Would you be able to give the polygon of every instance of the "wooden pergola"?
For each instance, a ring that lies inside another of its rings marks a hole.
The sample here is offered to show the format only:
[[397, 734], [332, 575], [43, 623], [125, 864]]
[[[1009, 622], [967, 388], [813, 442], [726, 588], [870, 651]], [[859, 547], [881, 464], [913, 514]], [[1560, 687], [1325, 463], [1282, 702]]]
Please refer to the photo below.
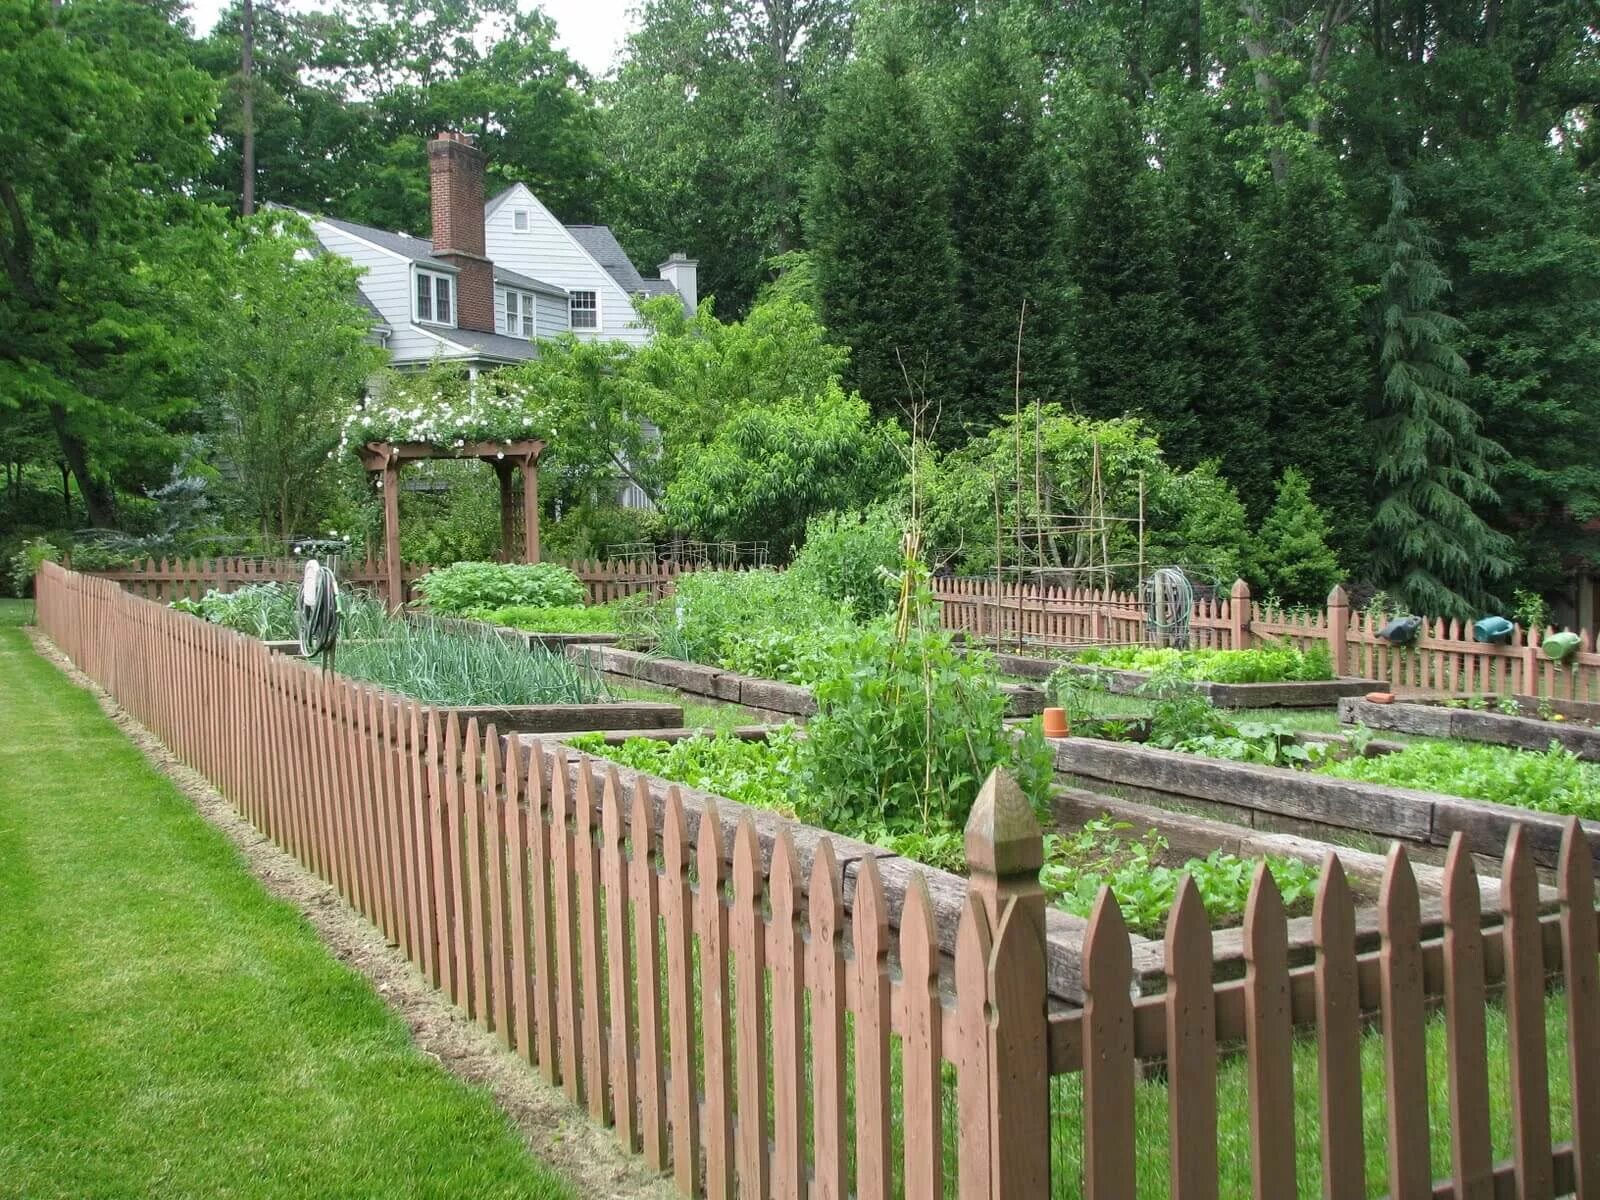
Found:
[[505, 561], [517, 561], [512, 472], [520, 469], [523, 481], [523, 532], [521, 561], [538, 563], [540, 556], [538, 501], [538, 461], [547, 444], [542, 440], [530, 439], [501, 442], [476, 442], [457, 445], [442, 445], [420, 442], [368, 442], [357, 451], [367, 471], [381, 476], [384, 518], [384, 555], [388, 604], [398, 610], [404, 601], [399, 529], [399, 476], [402, 468], [412, 462], [441, 459], [478, 459], [493, 467], [500, 484], [502, 551]]

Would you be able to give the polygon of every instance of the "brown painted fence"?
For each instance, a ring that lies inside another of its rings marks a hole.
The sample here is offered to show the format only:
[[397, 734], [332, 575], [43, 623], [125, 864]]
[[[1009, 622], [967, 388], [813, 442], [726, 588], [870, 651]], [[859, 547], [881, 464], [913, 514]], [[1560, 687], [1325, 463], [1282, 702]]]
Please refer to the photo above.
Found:
[[[786, 832], [764, 853], [750, 818], [687, 810], [678, 790], [641, 782], [625, 795], [613, 768], [496, 733], [314, 668], [100, 580], [47, 564], [39, 577], [39, 624], [86, 673], [221, 789], [258, 828], [337, 888], [453, 1000], [692, 1196], [1020, 1199], [1051, 1196], [1130, 1197], [1155, 1167], [1166, 1182], [1142, 1194], [1294, 1196], [1360, 1197], [1372, 1189], [1403, 1197], [1600, 1194], [1600, 992], [1591, 857], [1574, 823], [1561, 857], [1559, 919], [1541, 924], [1534, 867], [1519, 830], [1507, 849], [1500, 924], [1484, 930], [1470, 857], [1452, 845], [1444, 938], [1421, 939], [1416, 888], [1403, 849], [1392, 851], [1381, 900], [1383, 948], [1356, 954], [1353, 901], [1331, 856], [1317, 897], [1317, 962], [1289, 969], [1284, 911], [1268, 873], [1258, 873], [1246, 921], [1247, 977], [1214, 983], [1205, 912], [1186, 882], [1166, 933], [1167, 992], [1133, 1000], [1129, 940], [1115, 903], [1103, 893], [1085, 939], [1084, 1007], [1052, 1011], [1047, 1003], [1039, 829], [1017, 787], [998, 772], [986, 784], [966, 834], [971, 877], [950, 958], [943, 957], [926, 883], [908, 887], [894, 938], [874, 859], [839, 863], [824, 838], [806, 863]], [[1363, 1140], [1362, 1038], [1376, 1038], [1383, 1061], [1384, 1134]], [[1447, 1078], [1428, 1080], [1424, 995], [1444, 994]], [[1140, 1089], [1154, 1089], [1167, 1126], [1152, 1143], [1140, 1140]], [[1509, 1056], [1491, 1061], [1485, 1029], [1503, 1008]], [[1490, 1100], [1510, 1096], [1498, 1162]], [[1296, 1158], [1297, 1137], [1309, 1119], [1320, 1127], [1320, 1147]], [[1545, 1037], [1551, 1021], [1567, 1053], [1552, 1077]], [[1164, 1082], [1139, 1082], [1140, 1059], [1164, 1062]], [[1384, 1147], [1384, 1170], [1365, 1178], [1365, 1149]], [[1549, 977], [1564, 979], [1564, 1018], [1546, 992]], [[1219, 1093], [1218, 1072], [1242, 1065], [1242, 1081]], [[1433, 1149], [1448, 1142], [1443, 1181], [1434, 1181]], [[1248, 1146], [1247, 1162], [1221, 1159], [1219, 1133], [1224, 1147]]]
[[[1600, 659], [1593, 630], [1579, 631], [1580, 650], [1568, 664], [1557, 664], [1540, 648], [1544, 637], [1557, 630], [1516, 627], [1509, 645], [1490, 645], [1474, 641], [1470, 622], [1426, 618], [1416, 644], [1397, 648], [1377, 635], [1386, 618], [1351, 609], [1343, 588], [1335, 587], [1323, 611], [1278, 611], [1253, 602], [1247, 585], [1239, 581], [1228, 597], [1198, 598], [1188, 626], [1191, 646], [1240, 649], [1270, 638], [1302, 645], [1327, 643], [1338, 674], [1377, 679], [1396, 688], [1452, 694], [1498, 694], [1600, 700]], [[1093, 645], [1141, 645], [1154, 642], [1146, 626], [1146, 608], [1138, 593], [1053, 588], [975, 578], [943, 578], [933, 582], [945, 624], [1007, 647], [1062, 648]]]
[[[262, 582], [299, 582], [305, 569], [303, 559], [235, 557], [231, 558], [150, 560], [124, 568], [95, 572], [95, 576], [115, 581], [135, 594], [167, 602], [181, 598], [197, 599], [209, 590], [227, 591]], [[585, 586], [587, 603], [604, 603], [644, 591], [658, 598], [670, 590], [676, 577], [696, 568], [671, 562], [637, 562], [577, 560], [559, 563], [573, 570]], [[383, 560], [366, 559], [344, 562], [337, 570], [343, 582], [383, 595], [386, 590], [386, 567]], [[411, 583], [434, 568], [425, 564], [405, 563], [402, 572], [403, 584], [409, 595]]]

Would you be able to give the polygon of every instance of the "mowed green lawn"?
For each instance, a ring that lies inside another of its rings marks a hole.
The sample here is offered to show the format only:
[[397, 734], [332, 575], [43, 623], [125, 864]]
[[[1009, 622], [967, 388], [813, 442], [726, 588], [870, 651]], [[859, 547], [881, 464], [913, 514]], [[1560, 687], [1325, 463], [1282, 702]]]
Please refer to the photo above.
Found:
[[33, 652], [19, 626], [28, 608], [9, 602], [0, 607], [0, 1198], [206, 1197], [567, 1197], [571, 1189], [530, 1156], [487, 1092], [467, 1087], [422, 1055], [364, 979], [335, 961], [295, 909], [266, 895], [233, 849], [106, 719], [93, 699]]

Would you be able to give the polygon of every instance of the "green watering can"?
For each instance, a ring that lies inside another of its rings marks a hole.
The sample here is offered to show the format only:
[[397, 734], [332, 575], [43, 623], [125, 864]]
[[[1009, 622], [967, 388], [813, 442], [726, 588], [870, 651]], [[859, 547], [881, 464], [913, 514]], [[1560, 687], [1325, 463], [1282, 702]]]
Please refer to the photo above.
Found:
[[1491, 644], [1504, 644], [1509, 643], [1514, 632], [1514, 626], [1512, 622], [1501, 616], [1492, 615], [1483, 617], [1473, 624], [1474, 638], [1477, 642]]
[[1563, 663], [1570, 659], [1578, 650], [1581, 644], [1579, 635], [1571, 632], [1558, 632], [1550, 635], [1543, 640], [1542, 647], [1544, 653], [1552, 660]]

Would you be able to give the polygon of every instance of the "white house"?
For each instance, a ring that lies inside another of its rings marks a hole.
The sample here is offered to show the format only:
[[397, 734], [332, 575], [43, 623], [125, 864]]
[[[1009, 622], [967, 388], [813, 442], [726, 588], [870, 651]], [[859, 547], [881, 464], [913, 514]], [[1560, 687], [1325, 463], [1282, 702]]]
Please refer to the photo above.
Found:
[[537, 357], [536, 340], [569, 332], [580, 338], [644, 343], [650, 335], [638, 322], [633, 299], [676, 293], [691, 314], [697, 306], [697, 264], [679, 252], [660, 265], [658, 279], [643, 278], [606, 225], [562, 225], [524, 184], [516, 184], [484, 202], [484, 155], [465, 134], [444, 133], [428, 143], [433, 235], [429, 240], [327, 217], [307, 216], [321, 245], [365, 269], [360, 285], [363, 300], [374, 313], [373, 336], [390, 351], [396, 367], [422, 367], [437, 359], [484, 369]]

